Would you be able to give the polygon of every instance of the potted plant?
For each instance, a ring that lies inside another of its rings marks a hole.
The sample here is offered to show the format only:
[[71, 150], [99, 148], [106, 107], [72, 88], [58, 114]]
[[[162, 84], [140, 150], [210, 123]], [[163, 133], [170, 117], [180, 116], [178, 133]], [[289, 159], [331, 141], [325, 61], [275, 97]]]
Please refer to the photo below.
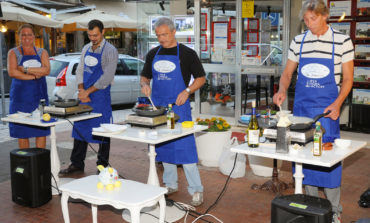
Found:
[[211, 167], [218, 167], [218, 161], [221, 154], [225, 145], [227, 145], [231, 137], [231, 129], [230, 131], [231, 126], [227, 121], [220, 117], [220, 118], [214, 117], [210, 119], [203, 119], [197, 118], [196, 122], [200, 125], [207, 125], [208, 129], [203, 132], [197, 133], [195, 134], [196, 138], [196, 142], [198, 155], [199, 160], [201, 165]]

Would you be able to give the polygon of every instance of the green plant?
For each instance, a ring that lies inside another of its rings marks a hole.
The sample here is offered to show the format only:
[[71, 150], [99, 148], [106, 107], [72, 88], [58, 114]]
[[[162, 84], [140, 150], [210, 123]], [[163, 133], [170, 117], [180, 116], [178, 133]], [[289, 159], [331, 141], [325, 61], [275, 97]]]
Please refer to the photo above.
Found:
[[212, 132], [220, 132], [229, 130], [231, 127], [229, 123], [227, 123], [227, 121], [220, 117], [220, 118], [213, 117], [210, 119], [203, 119], [197, 118], [197, 124], [202, 125], [207, 125], [208, 127], [207, 131]]

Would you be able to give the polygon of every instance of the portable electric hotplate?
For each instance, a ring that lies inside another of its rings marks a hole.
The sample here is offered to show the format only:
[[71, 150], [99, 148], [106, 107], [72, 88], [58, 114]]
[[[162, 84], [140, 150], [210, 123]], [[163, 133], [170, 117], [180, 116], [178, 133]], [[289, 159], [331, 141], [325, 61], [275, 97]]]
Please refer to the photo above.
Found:
[[[150, 128], [154, 128], [158, 126], [163, 125], [167, 123], [167, 116], [165, 115], [160, 115], [151, 117], [136, 115], [138, 114], [128, 114], [124, 123], [131, 124], [131, 126], [137, 126]], [[175, 116], [175, 121], [179, 120], [179, 117], [176, 113]]]
[[53, 116], [66, 117], [83, 113], [90, 112], [94, 109], [91, 106], [83, 104], [79, 104], [79, 105], [68, 107], [47, 106], [44, 107], [44, 112], [47, 113], [48, 113]]
[[[312, 141], [313, 140], [314, 128], [307, 128], [309, 129], [301, 130], [290, 130], [288, 133], [291, 138], [291, 142], [294, 143], [301, 144], [299, 145], [304, 145]], [[271, 127], [264, 129], [263, 135], [268, 139], [272, 141], [276, 141], [277, 137], [277, 130], [276, 126], [272, 126], [274, 127]]]

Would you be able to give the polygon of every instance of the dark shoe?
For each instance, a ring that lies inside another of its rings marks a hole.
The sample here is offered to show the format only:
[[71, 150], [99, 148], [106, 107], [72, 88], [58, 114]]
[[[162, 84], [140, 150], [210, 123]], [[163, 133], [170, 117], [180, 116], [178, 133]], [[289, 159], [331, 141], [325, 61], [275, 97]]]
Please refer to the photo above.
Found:
[[59, 174], [62, 175], [70, 174], [75, 173], [83, 173], [84, 171], [85, 170], [76, 167], [71, 164], [68, 167], [68, 168], [60, 170]]

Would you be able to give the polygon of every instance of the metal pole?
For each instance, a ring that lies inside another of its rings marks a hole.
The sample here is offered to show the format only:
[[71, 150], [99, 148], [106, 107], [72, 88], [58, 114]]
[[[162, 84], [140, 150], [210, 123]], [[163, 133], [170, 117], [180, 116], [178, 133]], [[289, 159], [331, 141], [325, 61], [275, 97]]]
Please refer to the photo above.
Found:
[[[3, 37], [3, 33], [0, 32], [0, 60], [1, 58], [0, 67], [0, 76], [1, 88], [2, 110], [2, 117], [5, 117], [6, 112], [5, 109], [5, 90], [3, 70], [3, 60], [2, 49], [3, 51], [2, 43], [4, 38]], [[3, 125], [5, 125], [5, 122], [3, 122]]]

